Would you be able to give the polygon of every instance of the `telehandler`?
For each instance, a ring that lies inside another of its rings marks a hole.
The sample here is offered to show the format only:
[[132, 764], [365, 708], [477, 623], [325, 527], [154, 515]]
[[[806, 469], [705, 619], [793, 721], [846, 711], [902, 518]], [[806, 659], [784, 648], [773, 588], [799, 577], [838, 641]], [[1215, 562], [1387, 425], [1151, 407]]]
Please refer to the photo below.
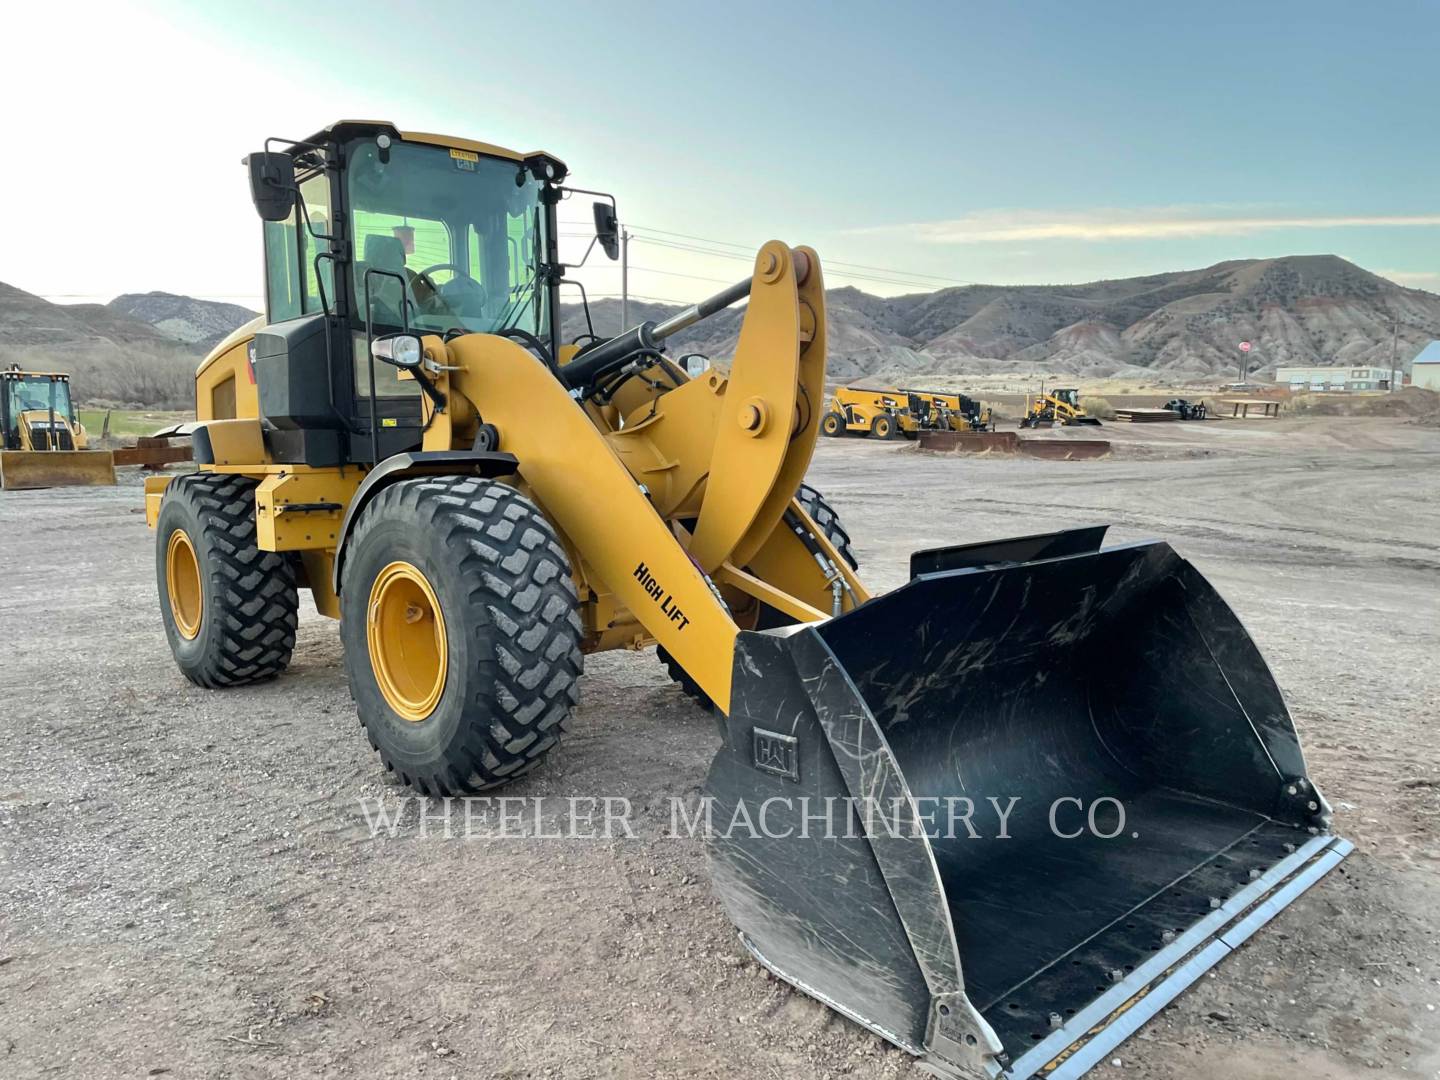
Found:
[[114, 460], [109, 452], [88, 449], [86, 430], [78, 419], [71, 399], [69, 374], [23, 370], [17, 363], [0, 373], [0, 488], [8, 490], [78, 485], [105, 486], [115, 485]]
[[830, 438], [850, 434], [885, 439], [915, 435], [921, 428], [921, 419], [912, 409], [912, 397], [908, 392], [891, 387], [873, 388], [843, 386], [836, 390], [821, 421], [821, 432]]
[[832, 437], [852, 434], [887, 439], [899, 436], [912, 437], [924, 430], [985, 431], [992, 427], [992, 411], [964, 394], [893, 387], [875, 388], [844, 386], [834, 392], [820, 426], [821, 434]]
[[993, 430], [993, 410], [965, 394], [928, 390], [904, 389], [900, 391], [909, 397], [911, 411], [920, 417], [922, 430], [981, 432]]
[[[1102, 547], [1103, 526], [915, 552], [908, 584], [872, 598], [845, 555], [833, 513], [814, 493], [798, 499], [822, 415], [827, 323], [821, 262], [813, 250], [772, 240], [757, 252], [751, 277], [673, 316], [579, 345], [561, 340], [557, 205], [575, 190], [558, 158], [354, 120], [249, 156], [252, 195], [264, 225], [267, 316], [223, 341], [197, 371], [196, 474], [146, 481], [163, 625], [181, 671], [201, 686], [234, 687], [279, 675], [292, 658], [299, 588], [340, 625], [346, 671], [361, 723], [384, 765], [430, 796], [485, 791], [530, 771], [562, 736], [586, 652], [656, 643], [720, 718], [724, 738], [705, 783], [713, 883], [749, 951], [772, 972], [902, 1048], [940, 1077], [1078, 1076], [1344, 857], [1277, 686], [1238, 619], [1196, 569], [1159, 540]], [[731, 371], [687, 377], [663, 352], [673, 333], [748, 298]], [[965, 808], [1008, 807], [1003, 839], [972, 839]], [[616, 252], [614, 199], [596, 202], [597, 243]]]

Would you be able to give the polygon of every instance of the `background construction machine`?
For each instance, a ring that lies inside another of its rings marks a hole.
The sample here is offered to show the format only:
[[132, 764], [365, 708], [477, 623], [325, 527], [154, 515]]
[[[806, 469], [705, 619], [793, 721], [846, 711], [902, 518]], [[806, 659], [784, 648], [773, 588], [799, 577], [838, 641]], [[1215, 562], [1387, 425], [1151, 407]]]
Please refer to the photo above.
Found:
[[911, 411], [911, 401], [907, 392], [893, 388], [871, 388], [844, 386], [835, 391], [821, 423], [821, 430], [824, 435], [834, 437], [850, 434], [873, 436], [880, 439], [888, 439], [903, 435], [912, 436], [921, 429], [920, 419]]
[[[916, 553], [907, 585], [872, 599], [846, 557], [837, 520], [815, 493], [797, 499], [820, 425], [826, 348], [825, 290], [817, 254], [772, 240], [757, 253], [752, 277], [668, 318], [579, 346], [560, 340], [556, 205], [571, 191], [558, 159], [368, 122], [341, 122], [304, 141], [249, 157], [253, 199], [265, 223], [268, 319], [221, 344], [197, 373], [196, 474], [146, 482], [162, 616], [179, 668], [201, 686], [236, 686], [281, 674], [293, 652], [299, 587], [340, 624], [347, 674], [361, 723], [385, 766], [431, 796], [484, 791], [530, 771], [558, 741], [570, 714], [585, 653], [656, 643], [719, 715], [724, 737], [706, 782], [713, 883], [752, 954], [777, 974], [951, 1077], [1077, 1075], [1343, 857], [1279, 692], [1240, 622], [1200, 574], [1162, 541], [1101, 547], [1103, 527]], [[748, 297], [731, 371], [687, 375], [662, 352], [670, 335]], [[975, 842], [956, 817], [986, 799], [1010, 808], [1006, 842]], [[596, 203], [597, 242], [615, 251], [614, 202]]]
[[978, 401], [963, 394], [905, 388], [870, 388], [845, 386], [835, 390], [821, 424], [821, 431], [825, 436], [836, 437], [848, 434], [865, 435], [886, 439], [900, 435], [912, 437], [924, 430], [985, 431], [993, 427], [992, 412]]
[[1075, 388], [1059, 388], [1046, 392], [1042, 388], [1041, 392], [1033, 397], [1027, 395], [1026, 411], [1020, 422], [1020, 428], [1050, 427], [1057, 422], [1065, 426], [1079, 425], [1100, 426], [1102, 421], [1086, 414], [1079, 401], [1079, 391]]
[[1208, 409], [1204, 401], [1196, 402], [1191, 402], [1186, 399], [1176, 398], [1170, 400], [1162, 407], [1166, 410], [1177, 413], [1181, 420], [1205, 420], [1208, 415]]
[[88, 449], [87, 434], [74, 409], [68, 373], [26, 371], [17, 365], [0, 372], [0, 487], [8, 490], [73, 485], [114, 485], [114, 464], [110, 452]]
[[985, 432], [993, 429], [993, 411], [980, 402], [964, 394], [925, 390], [904, 389], [900, 392], [907, 395], [911, 412], [919, 417], [922, 430]]

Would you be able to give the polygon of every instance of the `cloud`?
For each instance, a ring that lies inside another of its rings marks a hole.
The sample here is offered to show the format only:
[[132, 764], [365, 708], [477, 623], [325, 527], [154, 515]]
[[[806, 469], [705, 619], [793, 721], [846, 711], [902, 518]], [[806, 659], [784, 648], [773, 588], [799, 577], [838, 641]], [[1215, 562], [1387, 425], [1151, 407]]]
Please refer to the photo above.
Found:
[[1390, 269], [1380, 269], [1373, 272], [1398, 284], [1404, 286], [1432, 291], [1440, 291], [1440, 271], [1413, 271]]
[[941, 245], [1071, 240], [1094, 241], [1247, 235], [1272, 230], [1440, 226], [1440, 214], [1396, 215], [1342, 215], [1226, 214], [1213, 207], [1163, 207], [1159, 208], [1118, 208], [1087, 211], [1002, 210], [982, 211], [954, 219], [853, 230], [858, 233], [899, 235], [922, 242]]

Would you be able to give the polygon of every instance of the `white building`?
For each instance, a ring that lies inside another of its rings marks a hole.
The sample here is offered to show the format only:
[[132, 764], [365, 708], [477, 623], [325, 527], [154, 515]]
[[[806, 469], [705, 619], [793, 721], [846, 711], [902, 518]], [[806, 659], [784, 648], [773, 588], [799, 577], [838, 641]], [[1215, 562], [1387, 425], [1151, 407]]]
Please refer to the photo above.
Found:
[[1429, 342], [1412, 361], [1411, 381], [1413, 386], [1440, 391], [1440, 340]]
[[1315, 392], [1320, 391], [1343, 392], [1390, 390], [1391, 369], [1387, 367], [1354, 367], [1320, 366], [1316, 367], [1279, 367], [1274, 378], [1277, 385], [1286, 386], [1293, 391]]

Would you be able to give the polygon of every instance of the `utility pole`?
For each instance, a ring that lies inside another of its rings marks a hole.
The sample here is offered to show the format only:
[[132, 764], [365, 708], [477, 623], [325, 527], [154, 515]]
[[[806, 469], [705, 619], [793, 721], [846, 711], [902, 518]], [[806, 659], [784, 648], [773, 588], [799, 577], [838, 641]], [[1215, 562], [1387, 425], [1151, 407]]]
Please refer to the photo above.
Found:
[[1398, 315], [1392, 313], [1392, 341], [1390, 353], [1390, 372], [1389, 391], [1393, 394], [1396, 390], [1396, 365], [1398, 338]]
[[630, 239], [630, 234], [627, 228], [622, 227], [621, 236], [621, 277], [622, 303], [621, 332], [630, 328], [628, 313], [628, 246]]

